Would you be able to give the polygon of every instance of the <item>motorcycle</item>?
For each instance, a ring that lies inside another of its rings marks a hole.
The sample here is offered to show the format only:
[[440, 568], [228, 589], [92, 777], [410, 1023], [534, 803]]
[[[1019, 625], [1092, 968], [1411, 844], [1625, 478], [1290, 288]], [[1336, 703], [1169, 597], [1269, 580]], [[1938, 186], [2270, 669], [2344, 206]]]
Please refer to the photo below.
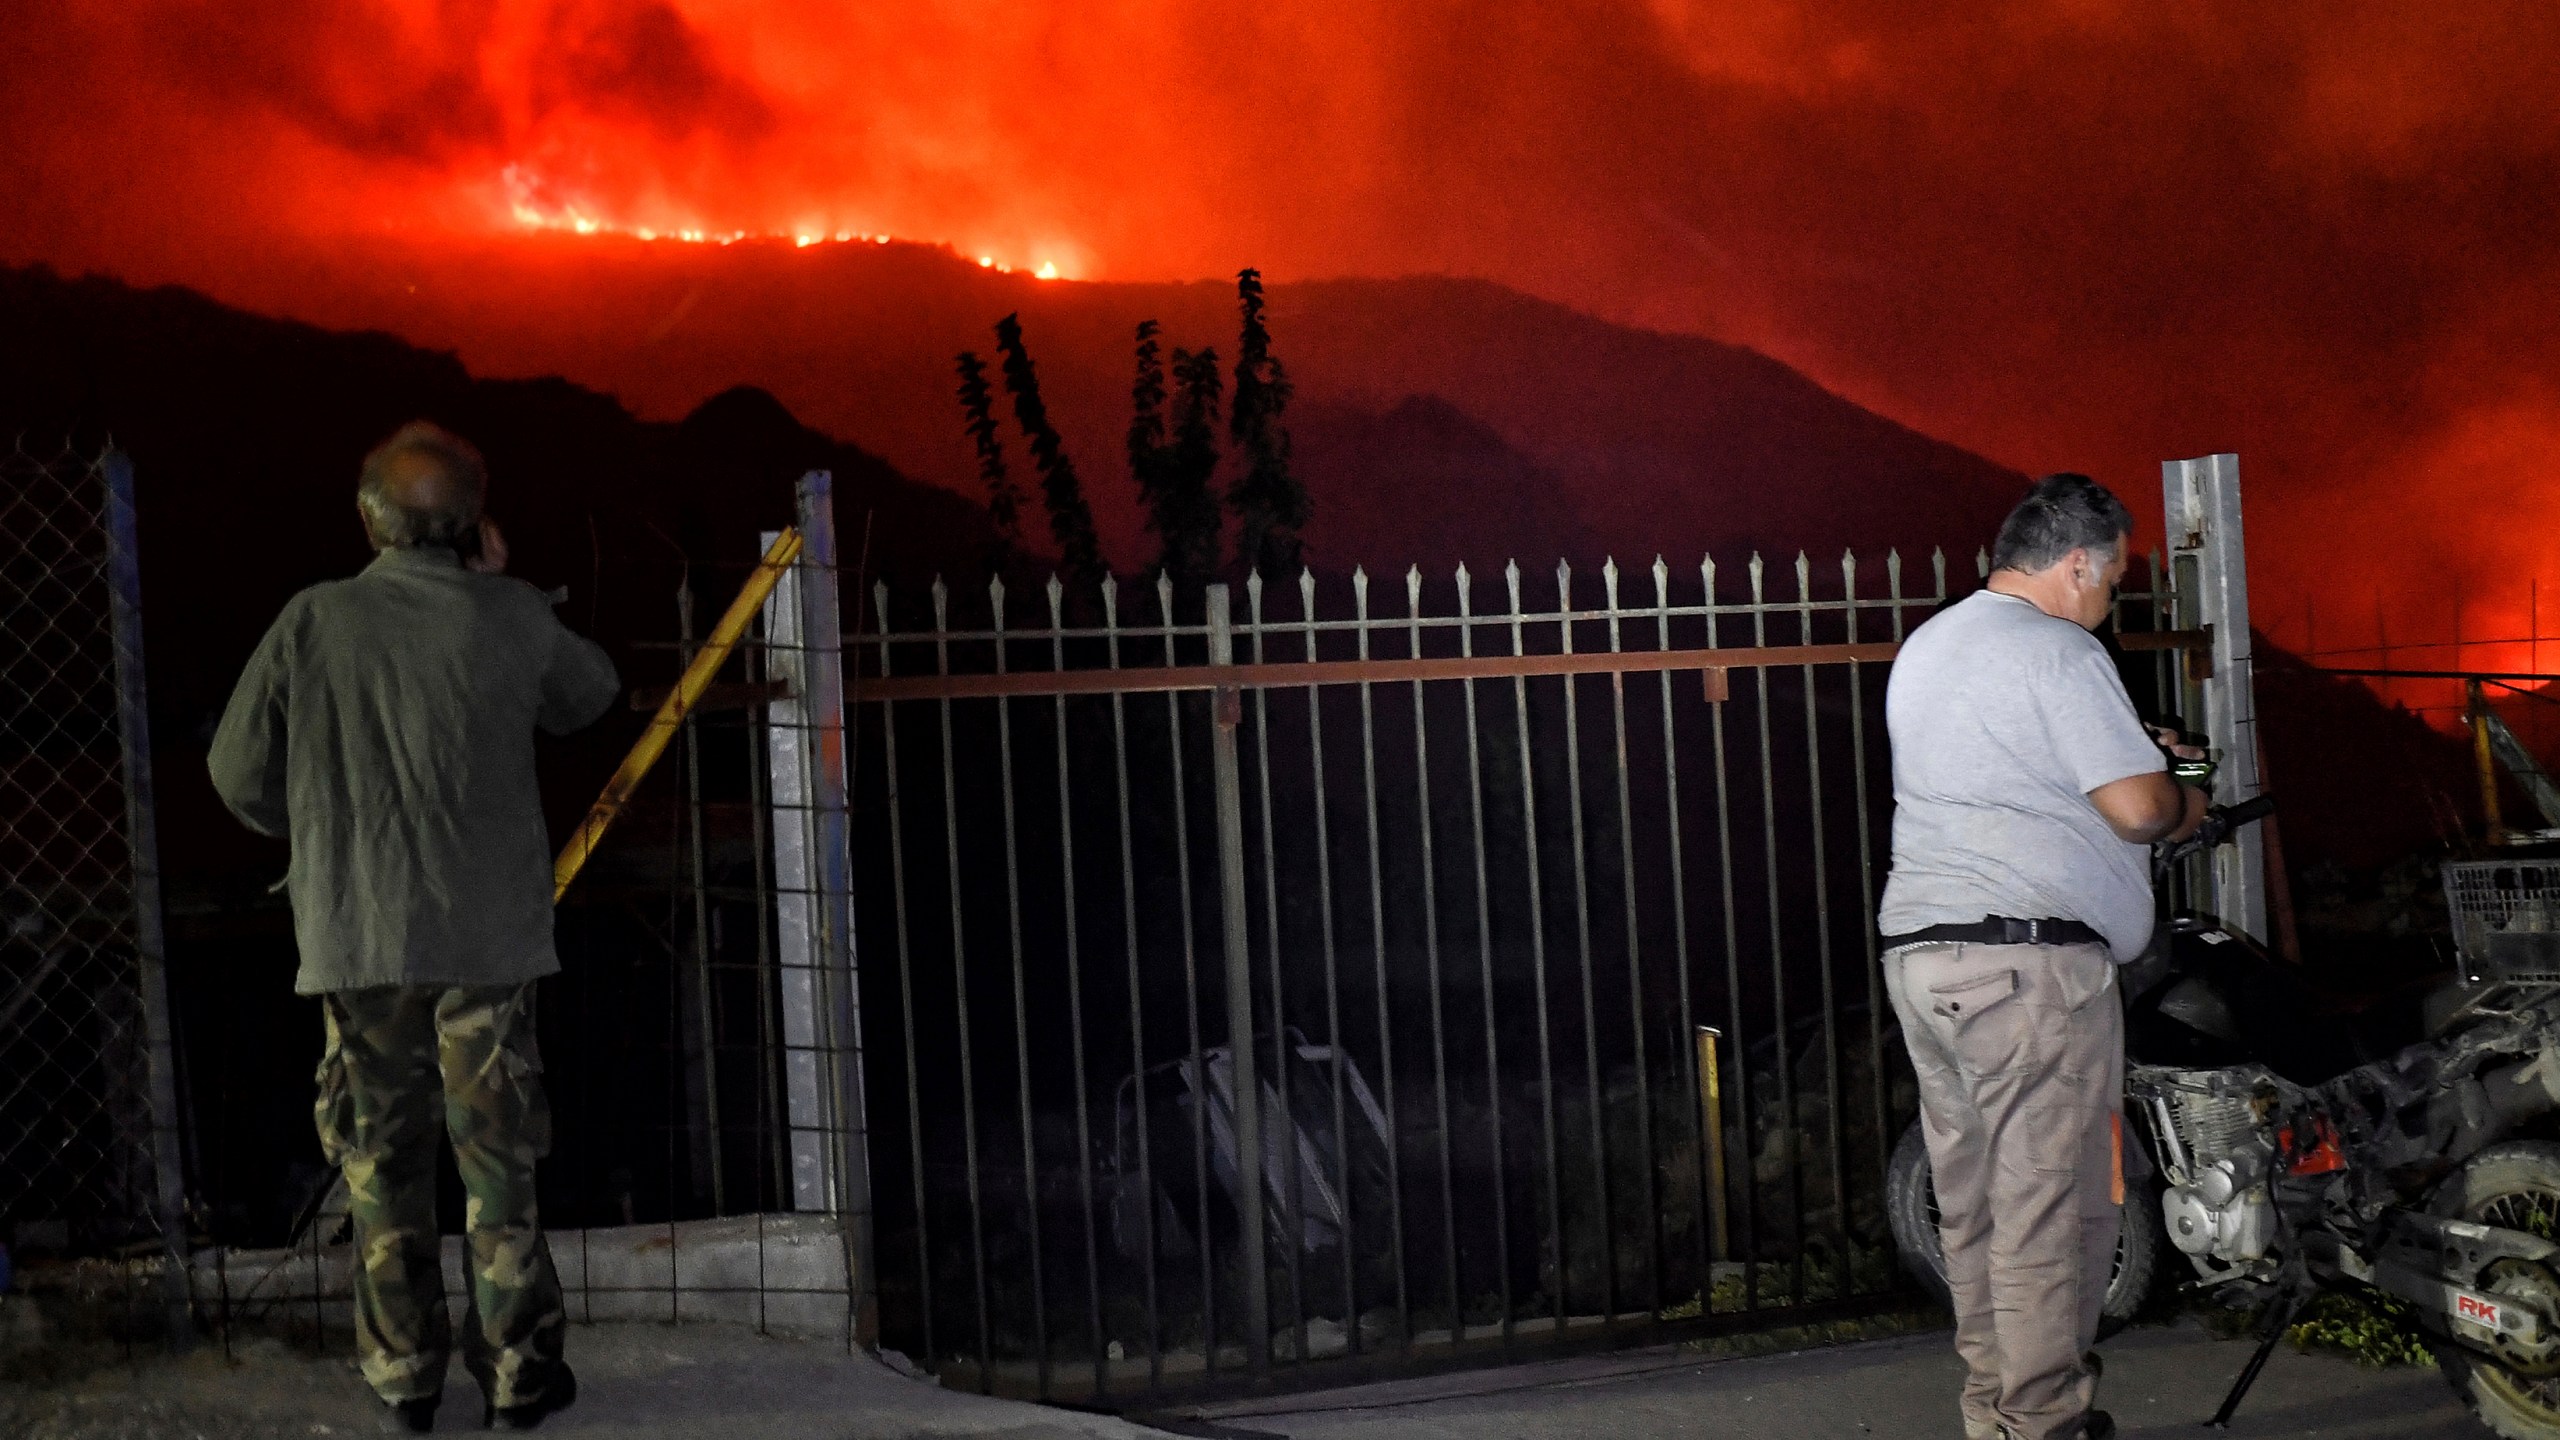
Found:
[[[2125, 1219], [2101, 1333], [2128, 1322], [2174, 1255], [2193, 1273], [2186, 1287], [2261, 1310], [2259, 1343], [2209, 1424], [2225, 1427], [2303, 1305], [2323, 1289], [2395, 1297], [2430, 1338], [2442, 1374], [2486, 1428], [2510, 1440], [2560, 1440], [2560, 1142], [2560, 1127], [2560, 979], [2546, 966], [2505, 967], [2466, 956], [2466, 976], [2428, 1001], [2424, 1038], [2376, 1058], [2349, 1033], [2313, 1023], [2298, 984], [2254, 941], [2207, 914], [2175, 914], [2150, 952], [2118, 975], [2126, 1019]], [[1888, 1177], [1888, 1217], [1907, 1270], [1942, 1294], [1946, 1291], [1926, 1152], [1916, 1122], [1897, 1146]], [[2273, 810], [2265, 798], [2214, 810], [2194, 839], [2155, 852], [2158, 875]]]

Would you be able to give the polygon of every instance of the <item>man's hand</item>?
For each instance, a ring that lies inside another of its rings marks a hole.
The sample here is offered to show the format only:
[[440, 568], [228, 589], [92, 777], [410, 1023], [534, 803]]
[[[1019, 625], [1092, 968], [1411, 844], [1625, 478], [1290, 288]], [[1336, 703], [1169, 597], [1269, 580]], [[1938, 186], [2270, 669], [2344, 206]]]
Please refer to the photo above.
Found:
[[484, 515], [479, 522], [480, 547], [478, 553], [464, 562], [466, 568], [477, 573], [495, 575], [504, 573], [508, 560], [508, 550], [501, 531], [494, 520]]
[[2185, 743], [2184, 732], [2173, 727], [2154, 725], [2146, 725], [2158, 746], [2173, 756], [2182, 759], [2199, 760], [2207, 757], [2208, 751], [2203, 747]]
[[2170, 758], [2170, 773], [2183, 784], [2209, 789], [2217, 766], [2209, 749], [2204, 746], [2188, 743], [2183, 732], [2173, 727], [2146, 725], [2156, 743]]

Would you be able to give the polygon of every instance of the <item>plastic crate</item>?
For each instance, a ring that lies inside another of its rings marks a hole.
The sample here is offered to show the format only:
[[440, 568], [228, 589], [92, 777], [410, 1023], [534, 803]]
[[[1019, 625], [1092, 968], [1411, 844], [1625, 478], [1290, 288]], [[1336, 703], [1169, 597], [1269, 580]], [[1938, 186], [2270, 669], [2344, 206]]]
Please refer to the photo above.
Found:
[[2442, 879], [2457, 952], [2467, 978], [2474, 982], [2560, 983], [2560, 861], [2491, 861], [2446, 862], [2442, 867]]

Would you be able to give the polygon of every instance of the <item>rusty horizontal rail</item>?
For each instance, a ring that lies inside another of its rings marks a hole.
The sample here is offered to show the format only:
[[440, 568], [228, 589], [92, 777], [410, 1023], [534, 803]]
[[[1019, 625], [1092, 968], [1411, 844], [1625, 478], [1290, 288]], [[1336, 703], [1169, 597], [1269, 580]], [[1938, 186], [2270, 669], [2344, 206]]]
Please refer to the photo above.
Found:
[[1346, 684], [1686, 671], [1890, 661], [1899, 646], [1882, 642], [1851, 644], [1356, 660], [879, 677], [862, 676], [847, 698], [860, 702], [1145, 693], [1298, 687]]
[[[1438, 657], [1133, 668], [859, 677], [847, 697], [855, 703], [1178, 692], [1422, 681], [1470, 680], [1696, 670], [1709, 673], [1708, 698], [1723, 699], [1720, 674], [1733, 669], [1890, 662], [1900, 650], [1897, 643], [1846, 644]], [[2150, 632], [2122, 637], [2129, 651], [2203, 651], [2210, 646], [2209, 630]]]

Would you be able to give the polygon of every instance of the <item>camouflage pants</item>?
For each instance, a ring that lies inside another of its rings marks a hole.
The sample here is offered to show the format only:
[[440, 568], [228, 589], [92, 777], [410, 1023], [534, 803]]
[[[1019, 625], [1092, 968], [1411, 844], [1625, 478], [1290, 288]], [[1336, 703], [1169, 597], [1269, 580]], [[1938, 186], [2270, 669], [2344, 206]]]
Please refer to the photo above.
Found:
[[550, 1147], [550, 1118], [533, 1027], [531, 985], [474, 988], [378, 987], [323, 995], [326, 1044], [318, 1075], [317, 1124], [325, 1155], [345, 1176], [357, 1249], [354, 1295], [360, 1364], [367, 1382], [388, 1401], [439, 1394], [453, 1343], [443, 1284], [435, 1194], [438, 1128], [450, 1137], [467, 1196], [468, 1300], [462, 1347], [466, 1364], [496, 1405], [513, 1405], [543, 1395], [562, 1359], [565, 1307], [551, 1255], [539, 1229], [534, 1166]]

